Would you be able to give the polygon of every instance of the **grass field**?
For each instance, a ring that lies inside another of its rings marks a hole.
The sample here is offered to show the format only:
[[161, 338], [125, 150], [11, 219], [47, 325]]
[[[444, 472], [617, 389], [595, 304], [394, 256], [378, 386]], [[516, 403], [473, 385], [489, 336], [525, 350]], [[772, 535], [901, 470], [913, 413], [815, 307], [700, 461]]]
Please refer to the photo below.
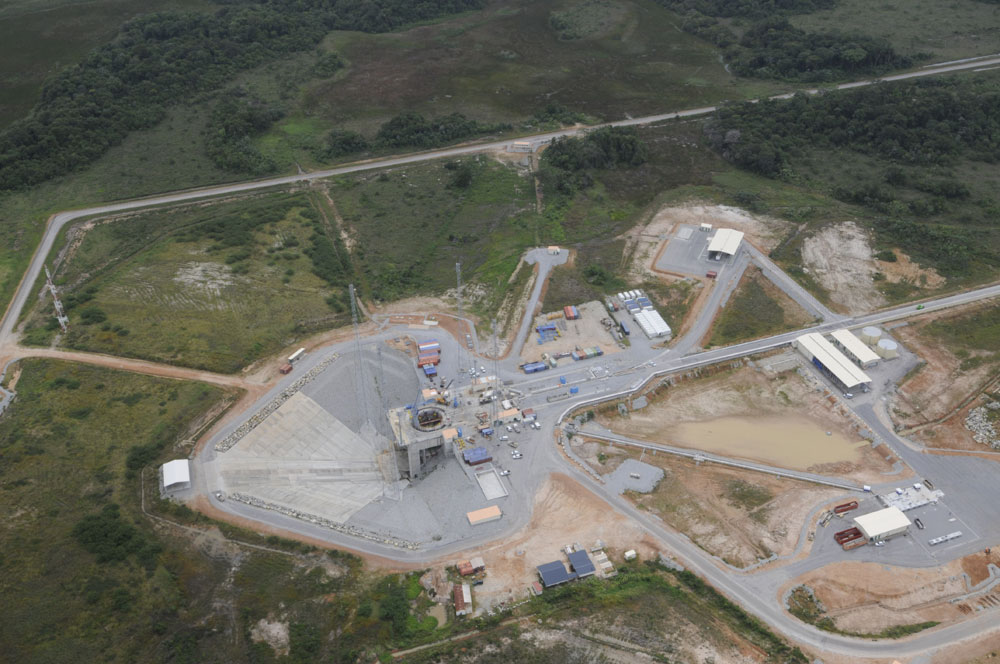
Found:
[[716, 319], [710, 332], [708, 346], [723, 346], [799, 328], [810, 321], [808, 314], [770, 282], [757, 267], [750, 267]]
[[804, 29], [823, 32], [836, 31], [859, 33], [873, 37], [887, 39], [898, 52], [914, 54], [926, 53], [931, 55], [935, 62], [1000, 52], [1000, 9], [998, 5], [976, 0], [952, 0], [946, 3], [929, 0], [917, 0], [868, 2], [864, 0], [839, 0], [832, 9], [797, 15], [790, 19], [793, 24]]
[[[0, 449], [3, 457], [1, 502], [6, 516], [0, 536], [4, 617], [0, 630], [6, 660], [27, 663], [61, 661], [71, 652], [73, 661], [158, 661], [164, 657], [163, 645], [181, 633], [197, 631], [192, 617], [204, 615], [209, 606], [200, 581], [216, 572], [208, 558], [177, 559], [177, 546], [158, 540], [138, 516], [138, 479], [126, 479], [126, 460], [133, 447], [150, 444], [168, 450], [187, 432], [189, 425], [218, 401], [219, 390], [202, 385], [157, 379], [67, 363], [34, 360], [22, 362], [23, 374], [17, 385], [18, 399], [0, 422]], [[97, 514], [109, 504], [123, 505], [119, 521], [139, 525], [129, 542], [152, 547], [118, 561], [99, 562], [72, 537], [73, 528], [87, 515]]]
[[[66, 302], [70, 308], [71, 330], [61, 342], [69, 347], [233, 373], [263, 355], [274, 353], [311, 329], [333, 327], [346, 321], [342, 287], [332, 286], [314, 273], [315, 265], [303, 252], [309, 250], [315, 228], [304, 213], [319, 217], [307, 195], [274, 194], [210, 206], [197, 205], [148, 213], [97, 225], [85, 234], [76, 251], [55, 276], [64, 286]], [[49, 344], [54, 334], [48, 302], [29, 322], [26, 343]], [[234, 227], [245, 219], [248, 224], [245, 236], [218, 234], [208, 229]], [[336, 298], [332, 306], [325, 301], [332, 296]]]

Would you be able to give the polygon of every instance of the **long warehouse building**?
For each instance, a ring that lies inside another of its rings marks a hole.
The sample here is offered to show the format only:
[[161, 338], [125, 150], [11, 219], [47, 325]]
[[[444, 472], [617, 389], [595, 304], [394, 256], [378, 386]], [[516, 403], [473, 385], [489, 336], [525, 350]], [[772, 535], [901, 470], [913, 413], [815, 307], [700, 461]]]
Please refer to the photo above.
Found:
[[871, 383], [871, 378], [820, 334], [815, 332], [797, 337], [793, 342], [794, 347], [815, 365], [828, 374], [845, 390], [850, 390], [860, 386], [865, 387]]
[[875, 367], [879, 361], [880, 357], [848, 329], [840, 329], [833, 332], [831, 335], [836, 346], [845, 352], [846, 355], [864, 369]]

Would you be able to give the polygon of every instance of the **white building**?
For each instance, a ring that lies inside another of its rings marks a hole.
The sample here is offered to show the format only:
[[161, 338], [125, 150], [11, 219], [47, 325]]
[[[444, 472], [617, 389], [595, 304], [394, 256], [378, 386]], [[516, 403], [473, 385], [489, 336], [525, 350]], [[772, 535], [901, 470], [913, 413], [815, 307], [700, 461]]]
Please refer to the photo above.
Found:
[[726, 229], [720, 228], [716, 232], [709, 244], [708, 248], [709, 258], [715, 260], [720, 260], [724, 256], [731, 256], [736, 254], [744, 237], [744, 233], [733, 229]]
[[633, 313], [633, 317], [640, 328], [649, 338], [668, 337], [671, 335], [671, 329], [658, 312], [654, 310], [645, 310]]
[[854, 518], [854, 523], [869, 541], [885, 540], [906, 532], [911, 522], [898, 507], [890, 507]]
[[167, 462], [161, 468], [161, 475], [162, 485], [165, 491], [169, 492], [189, 488], [191, 486], [189, 461], [186, 459], [180, 459]]
[[859, 387], [865, 387], [871, 383], [871, 378], [866, 374], [853, 362], [837, 349], [819, 333], [810, 333], [796, 338], [792, 344], [803, 355], [814, 364], [829, 373], [839, 384], [842, 389], [849, 390]]
[[847, 329], [840, 329], [835, 331], [831, 334], [835, 345], [843, 351], [851, 359], [860, 366], [865, 369], [875, 367], [879, 361], [879, 356]]

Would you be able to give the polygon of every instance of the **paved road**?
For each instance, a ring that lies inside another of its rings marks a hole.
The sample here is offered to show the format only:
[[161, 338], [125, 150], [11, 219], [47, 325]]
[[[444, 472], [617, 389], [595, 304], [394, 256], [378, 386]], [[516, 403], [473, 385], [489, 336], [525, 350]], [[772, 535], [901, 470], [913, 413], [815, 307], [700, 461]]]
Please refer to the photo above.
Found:
[[[52, 216], [26, 272], [5, 312], [0, 328], [0, 349], [13, 341], [12, 333], [29, 294], [60, 231], [67, 223], [83, 217], [119, 212], [281, 186], [355, 172], [403, 165], [437, 159], [489, 151], [508, 149], [514, 139], [480, 143], [387, 158], [370, 160], [325, 170], [227, 185], [209, 187], [58, 213]], [[938, 74], [977, 69], [1000, 63], [1000, 54], [966, 61], [927, 66], [917, 71], [837, 85], [836, 89], [846, 89], [870, 85], [882, 81], [897, 81]], [[717, 111], [717, 106], [703, 107], [617, 121], [598, 126], [637, 126], [657, 123], [673, 119], [704, 115]], [[540, 134], [516, 139], [539, 144], [561, 137], [576, 135], [595, 127], [581, 127]], [[795, 92], [770, 97], [776, 99], [792, 97]], [[818, 94], [819, 88], [802, 91], [808, 94]]]

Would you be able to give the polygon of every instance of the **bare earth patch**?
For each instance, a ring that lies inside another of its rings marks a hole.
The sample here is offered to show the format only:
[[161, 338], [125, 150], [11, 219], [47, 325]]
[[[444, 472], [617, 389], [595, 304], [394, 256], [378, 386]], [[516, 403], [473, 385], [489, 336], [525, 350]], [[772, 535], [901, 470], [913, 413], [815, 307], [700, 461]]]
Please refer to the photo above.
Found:
[[483, 556], [487, 571], [484, 584], [475, 588], [476, 607], [488, 608], [504, 602], [526, 598], [529, 584], [537, 580], [536, 565], [565, 558], [561, 548], [577, 542], [589, 549], [599, 539], [606, 543], [609, 559], [620, 561], [625, 550], [634, 549], [645, 559], [653, 557], [660, 548], [656, 541], [639, 527], [620, 515], [584, 487], [567, 476], [555, 473], [536, 492], [531, 522], [527, 526], [507, 538], [456, 556], [451, 563], [476, 555]]
[[274, 651], [277, 656], [284, 656], [288, 654], [290, 649], [290, 644], [289, 623], [274, 620], [270, 621], [265, 618], [255, 623], [251, 629], [250, 635], [253, 642], [266, 642]]
[[[663, 468], [667, 473], [656, 489], [650, 494], [629, 494], [634, 502], [660, 517], [674, 529], [687, 535], [702, 548], [737, 567], [746, 567], [772, 555], [787, 556], [795, 551], [806, 517], [813, 508], [842, 494], [841, 490], [775, 478], [765, 474], [708, 464], [699, 465], [682, 458], [647, 453], [643, 457], [644, 462]], [[639, 453], [602, 445], [601, 453], [619, 464], [624, 455], [637, 457]], [[758, 494], [755, 501], [746, 503], [739, 500], [740, 489]]]
[[[924, 333], [923, 329], [933, 321], [970, 315], [985, 307], [997, 306], [994, 300], [944, 312], [928, 314], [911, 320], [910, 324], [893, 329], [892, 334], [926, 363], [900, 386], [891, 401], [890, 411], [895, 422], [904, 428], [922, 427], [911, 435], [928, 446], [970, 450], [987, 450], [986, 446], [975, 441], [964, 423], [968, 409], [981, 405], [976, 399], [966, 405], [966, 400], [982, 392], [995, 378], [995, 366], [988, 362], [976, 367], [962, 366], [962, 360], [937, 341]], [[970, 352], [969, 357], [989, 354]]]
[[896, 262], [876, 261], [868, 232], [853, 221], [846, 221], [826, 228], [804, 240], [801, 252], [805, 268], [830, 295], [831, 301], [850, 314], [860, 314], [870, 312], [886, 304], [886, 298], [878, 291], [874, 276], [880, 272], [888, 283], [907, 282], [921, 289], [937, 289], [944, 285], [946, 279], [931, 268], [924, 268], [911, 261], [909, 257], [898, 250], [894, 251]]
[[945, 622], [959, 619], [964, 615], [957, 605], [951, 604], [949, 600], [968, 591], [962, 572], [962, 560], [956, 560], [939, 567], [924, 569], [903, 568], [874, 563], [858, 562], [839, 562], [804, 574], [783, 588], [782, 593], [796, 585], [805, 585], [813, 590], [816, 597], [839, 629], [860, 633], [876, 633], [889, 627], [931, 621]]
[[[884, 447], [873, 449], [867, 444], [857, 444], [864, 437], [829, 391], [817, 391], [813, 384], [794, 371], [786, 371], [773, 376], [750, 367], [736, 369], [682, 381], [672, 386], [658, 388], [649, 406], [622, 418], [615, 411], [598, 413], [598, 421], [610, 429], [632, 438], [699, 449], [699, 439], [709, 443], [716, 434], [745, 428], [747, 440], [729, 451], [713, 447], [711, 451], [727, 456], [735, 456], [774, 465], [839, 476], [866, 483], [886, 481], [883, 474], [892, 470], [893, 462], [885, 460]], [[832, 436], [852, 448], [837, 461], [830, 460], [826, 447]], [[782, 457], [788, 448], [782, 436], [793, 435], [798, 442], [793, 456]], [[820, 442], [813, 441], [813, 458], [798, 437], [804, 435], [815, 437], [818, 431]], [[774, 445], [755, 428], [765, 430], [774, 437]]]

